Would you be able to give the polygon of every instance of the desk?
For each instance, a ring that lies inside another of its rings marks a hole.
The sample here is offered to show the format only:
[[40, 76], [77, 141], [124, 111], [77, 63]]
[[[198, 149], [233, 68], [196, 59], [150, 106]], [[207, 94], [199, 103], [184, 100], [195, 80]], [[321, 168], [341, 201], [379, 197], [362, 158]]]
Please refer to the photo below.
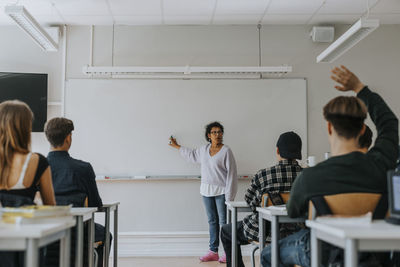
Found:
[[399, 250], [400, 246], [400, 226], [389, 224], [382, 220], [378, 220], [374, 221], [370, 224], [362, 225], [358, 224], [354, 225], [346, 226], [330, 223], [326, 221], [322, 222], [306, 220], [306, 224], [311, 230], [311, 262], [312, 266], [319, 266], [321, 258], [321, 240], [339, 247], [345, 249], [345, 267], [354, 267], [358, 266], [358, 251], [382, 251]]
[[117, 202], [109, 204], [105, 204], [100, 208], [97, 210], [100, 212], [105, 212], [105, 227], [106, 235], [104, 248], [105, 250], [103, 258], [104, 262], [104, 267], [108, 267], [109, 265], [109, 260], [110, 238], [110, 217], [112, 210], [114, 213], [114, 230], [113, 232], [114, 236], [113, 267], [117, 267], [118, 257], [118, 250], [117, 252], [118, 246], [118, 206], [121, 202]]
[[94, 214], [97, 210], [97, 208], [71, 208], [71, 215], [76, 218], [77, 232], [77, 236], [75, 262], [75, 267], [83, 267], [83, 253], [84, 245], [83, 247], [84, 231], [84, 222], [89, 221], [88, 242], [88, 266], [93, 267], [94, 263], [94, 257], [93, 259], [94, 254], [93, 250], [94, 238]]
[[[278, 267], [279, 257], [279, 246], [278, 242], [279, 240], [280, 230], [279, 223], [300, 223], [305, 221], [305, 218], [292, 218], [288, 217], [286, 209], [280, 210], [268, 207], [257, 207], [256, 209], [259, 215], [259, 236], [260, 256], [265, 244], [265, 237], [266, 239], [264, 220], [267, 220], [271, 222], [271, 267]], [[260, 260], [261, 262], [261, 255]]]
[[237, 236], [237, 213], [240, 212], [249, 212], [253, 211], [251, 209], [245, 201], [226, 201], [227, 209], [227, 224], [232, 223], [232, 262], [231, 266], [236, 267], [237, 265], [237, 254], [236, 250]]
[[26, 251], [24, 267], [39, 267], [39, 248], [40, 248], [58, 240], [60, 240], [60, 266], [69, 267], [70, 253], [70, 237], [71, 227], [75, 226], [75, 221], [71, 217], [67, 217], [66, 221], [55, 223], [31, 224], [24, 224], [20, 225], [0, 223], [0, 250], [5, 251]]

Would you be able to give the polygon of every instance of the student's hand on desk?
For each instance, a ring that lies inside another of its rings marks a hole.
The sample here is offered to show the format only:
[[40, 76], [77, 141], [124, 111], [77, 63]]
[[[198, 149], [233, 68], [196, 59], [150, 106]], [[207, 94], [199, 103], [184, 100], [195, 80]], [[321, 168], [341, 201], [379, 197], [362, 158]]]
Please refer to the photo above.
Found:
[[345, 67], [345, 66], [341, 65], [340, 68], [336, 67], [331, 71], [333, 75], [331, 75], [331, 79], [342, 85], [340, 86], [336, 85], [335, 88], [340, 91], [353, 91], [356, 93], [360, 92], [364, 87], [364, 84], [359, 80], [357, 76]]
[[181, 147], [177, 142], [176, 139], [171, 136], [169, 140], [170, 140], [169, 144], [170, 146], [175, 148], [178, 149]]

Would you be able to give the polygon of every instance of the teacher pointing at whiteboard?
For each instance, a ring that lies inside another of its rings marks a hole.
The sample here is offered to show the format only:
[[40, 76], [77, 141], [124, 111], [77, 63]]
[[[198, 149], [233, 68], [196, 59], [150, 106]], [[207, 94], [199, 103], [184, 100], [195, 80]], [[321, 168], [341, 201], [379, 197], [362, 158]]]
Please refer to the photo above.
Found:
[[224, 127], [218, 122], [212, 122], [205, 127], [205, 138], [209, 143], [197, 149], [192, 149], [181, 146], [177, 143], [176, 138], [170, 137], [170, 146], [178, 149], [182, 157], [191, 162], [201, 164], [201, 184], [200, 191], [208, 218], [210, 239], [209, 244], [209, 252], [200, 258], [201, 261], [215, 261], [226, 262], [225, 252], [221, 257], [218, 256], [219, 238], [220, 227], [226, 223], [226, 210], [225, 201], [233, 201], [237, 192], [237, 169], [235, 160], [232, 152], [230, 148], [223, 144]]

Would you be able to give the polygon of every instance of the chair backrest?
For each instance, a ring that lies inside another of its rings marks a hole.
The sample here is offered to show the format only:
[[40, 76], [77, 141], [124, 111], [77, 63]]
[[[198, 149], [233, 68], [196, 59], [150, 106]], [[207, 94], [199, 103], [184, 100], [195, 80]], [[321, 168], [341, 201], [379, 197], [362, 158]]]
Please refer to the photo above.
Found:
[[60, 195], [56, 195], [56, 201], [57, 205], [68, 205], [72, 204], [74, 208], [75, 207], [83, 207], [87, 206], [87, 197], [85, 193], [74, 193], [72, 194]]
[[328, 207], [322, 207], [325, 203], [318, 201], [318, 198], [313, 198], [309, 203], [309, 220], [313, 219], [320, 214], [317, 213], [321, 209], [328, 208], [328, 209], [332, 215], [349, 216], [359, 216], [367, 213], [368, 212], [374, 212], [381, 198], [382, 194], [372, 193], [343, 193], [339, 194], [323, 196], [319, 199], [324, 200], [327, 206]]
[[[264, 193], [266, 194], [263, 194], [262, 199], [261, 207], [265, 207], [272, 206], [273, 204], [270, 198], [268, 193]], [[287, 202], [290, 196], [290, 193], [280, 193], [280, 195], [284, 203], [288, 203]]]

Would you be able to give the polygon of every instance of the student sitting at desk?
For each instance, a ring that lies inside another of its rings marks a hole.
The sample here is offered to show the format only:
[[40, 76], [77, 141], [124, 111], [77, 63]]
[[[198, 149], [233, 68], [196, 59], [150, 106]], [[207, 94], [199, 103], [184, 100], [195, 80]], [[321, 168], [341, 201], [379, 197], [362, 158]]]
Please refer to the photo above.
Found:
[[[33, 114], [28, 105], [20, 101], [15, 100], [13, 101], [6, 101], [0, 104], [0, 203], [4, 206], [11, 206], [16, 207], [24, 205], [32, 205], [36, 192], [40, 190], [44, 205], [56, 205], [49, 165], [45, 157], [37, 153], [33, 153], [30, 151]], [[16, 266], [24, 266], [23, 257], [19, 257], [17, 253], [9, 252], [0, 252], [0, 266], [5, 266], [9, 267]]]
[[[51, 153], [50, 151], [47, 158], [51, 168], [52, 178], [56, 197], [61, 196], [71, 197], [70, 203], [74, 203], [74, 196], [77, 196], [79, 193], [87, 196], [88, 203], [88, 207], [102, 207], [102, 201], [100, 197], [95, 179], [95, 173], [90, 163], [75, 159], [70, 156], [68, 152], [72, 143], [72, 133], [74, 126], [71, 120], [64, 118], [53, 118], [46, 123], [45, 128], [45, 133], [47, 138], [51, 145]], [[103, 252], [105, 237], [105, 226], [95, 223], [95, 242], [102, 241], [102, 245], [96, 249], [99, 255], [98, 266], [102, 266]], [[81, 207], [85, 203], [79, 203]]]
[[[327, 123], [327, 128], [332, 155], [329, 159], [313, 167], [305, 169], [297, 178], [293, 185], [290, 198], [287, 204], [287, 209], [289, 217], [300, 217], [306, 215], [310, 199], [315, 196], [360, 192], [375, 193], [383, 193], [387, 191], [387, 183], [386, 172], [395, 167], [398, 151], [398, 119], [379, 95], [373, 92], [366, 86], [351, 72], [342, 65], [341, 68], [334, 68], [332, 79], [341, 85], [335, 86], [338, 91], [354, 91], [358, 96], [340, 96], [333, 99], [323, 108], [323, 113]], [[280, 265], [287, 266], [295, 264], [305, 267], [310, 266], [310, 229], [304, 229], [279, 241]], [[378, 135], [374, 145], [366, 154], [359, 151], [358, 137], [365, 132], [364, 120], [367, 116], [367, 110], [377, 128]], [[267, 246], [262, 253], [262, 267], [270, 266], [271, 254], [271, 247]], [[383, 216], [387, 211], [382, 209]]]
[[[300, 137], [295, 132], [287, 132], [280, 135], [278, 140], [276, 153], [278, 161], [278, 164], [268, 168], [260, 170], [255, 174], [245, 195], [245, 200], [252, 209], [252, 213], [246, 217], [242, 221], [237, 223], [237, 241], [242, 245], [248, 244], [252, 241], [259, 241], [259, 236], [258, 214], [255, 208], [260, 207], [262, 200], [262, 195], [268, 193], [273, 194], [286, 193], [290, 192], [291, 186], [295, 179], [302, 169], [297, 160], [302, 158], [301, 152], [302, 142]], [[227, 257], [227, 266], [231, 267], [232, 229], [232, 224], [227, 224], [222, 227], [221, 234], [221, 238]], [[237, 246], [238, 260], [238, 267], [244, 266], [241, 254], [240, 245]], [[273, 203], [278, 205], [284, 203]], [[272, 202], [276, 201], [272, 198]]]

